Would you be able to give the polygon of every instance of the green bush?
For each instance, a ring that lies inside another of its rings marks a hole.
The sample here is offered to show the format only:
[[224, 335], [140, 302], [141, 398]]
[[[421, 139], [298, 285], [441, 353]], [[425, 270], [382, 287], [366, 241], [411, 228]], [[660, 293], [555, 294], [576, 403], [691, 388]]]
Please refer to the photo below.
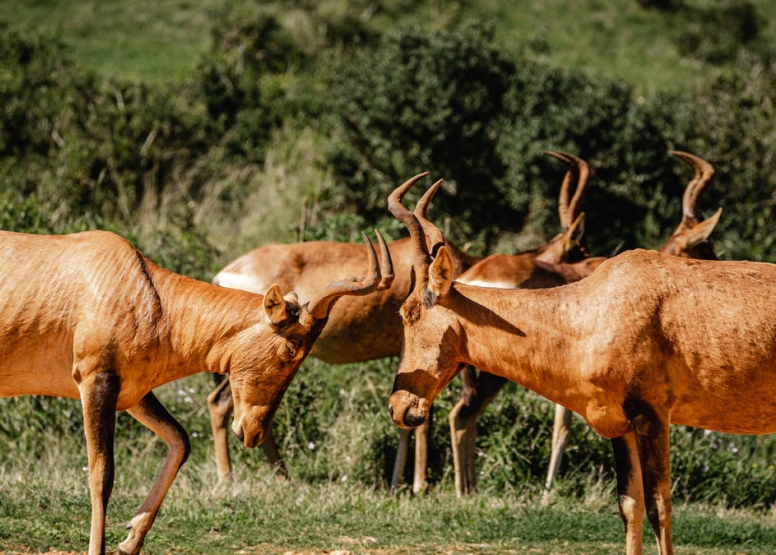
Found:
[[[444, 177], [457, 190], [455, 195], [439, 194], [434, 208], [444, 214], [456, 214], [455, 238], [473, 239], [484, 233], [486, 237], [494, 233], [492, 222], [506, 222], [513, 217], [508, 206], [500, 202], [496, 184], [506, 170], [503, 160], [496, 154], [497, 124], [503, 113], [503, 104], [514, 65], [490, 44], [492, 29], [468, 25], [456, 31], [428, 33], [416, 28], [393, 33], [374, 48], [360, 50], [345, 59], [342, 66], [331, 72], [330, 96], [338, 130], [330, 147], [328, 163], [344, 190], [343, 202], [369, 221], [385, 218], [385, 199], [390, 191], [410, 176], [428, 170], [437, 178]], [[490, 215], [484, 219], [482, 212], [472, 213], [480, 207], [486, 207]]]

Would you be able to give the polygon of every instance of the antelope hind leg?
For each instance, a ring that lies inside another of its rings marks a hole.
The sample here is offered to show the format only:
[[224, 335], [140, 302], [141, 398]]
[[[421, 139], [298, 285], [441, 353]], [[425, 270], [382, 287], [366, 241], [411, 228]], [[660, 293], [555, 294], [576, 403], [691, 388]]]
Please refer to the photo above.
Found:
[[614, 454], [617, 484], [619, 512], [625, 527], [626, 543], [626, 555], [642, 555], [642, 537], [643, 521], [645, 508], [641, 466], [634, 434], [630, 433], [623, 437], [612, 439], [612, 446]]
[[127, 411], [132, 416], [159, 436], [168, 446], [168, 455], [160, 472], [145, 500], [134, 517], [127, 526], [129, 530], [127, 538], [118, 545], [118, 555], [136, 555], [140, 552], [146, 535], [151, 527], [161, 505], [177, 473], [186, 460], [190, 452], [190, 446], [188, 436], [178, 422], [173, 418], [152, 393], [148, 393], [138, 404]]

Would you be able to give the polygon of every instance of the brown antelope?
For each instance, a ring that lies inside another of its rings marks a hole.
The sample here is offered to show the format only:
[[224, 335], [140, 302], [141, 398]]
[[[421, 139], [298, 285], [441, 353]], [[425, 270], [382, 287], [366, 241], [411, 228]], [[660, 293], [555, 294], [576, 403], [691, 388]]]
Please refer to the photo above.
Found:
[[[694, 155], [680, 151], [672, 151], [673, 154], [691, 166], [694, 171], [694, 176], [685, 189], [682, 201], [682, 220], [677, 228], [659, 252], [686, 258], [713, 260], [717, 259], [714, 249], [709, 237], [719, 220], [722, 208], [718, 209], [714, 215], [702, 222], [698, 216], [697, 209], [698, 196], [714, 174], [713, 166], [706, 161]], [[571, 422], [571, 411], [561, 405], [556, 405], [553, 428], [551, 458], [545, 483], [543, 502], [547, 504], [552, 486], [560, 469], [561, 459], [570, 438]], [[469, 462], [473, 468], [474, 462], [472, 454]]]
[[[401, 354], [402, 328], [398, 310], [408, 290], [413, 247], [410, 239], [404, 238], [388, 243], [398, 278], [391, 290], [366, 297], [343, 299], [333, 310], [328, 322], [309, 355], [334, 364], [360, 362]], [[217, 274], [213, 280], [215, 284], [262, 293], [271, 282], [295, 290], [303, 300], [309, 290], [314, 291], [330, 279], [331, 274], [353, 266], [357, 253], [349, 243], [311, 242], [285, 245], [269, 245], [257, 248], [236, 259]], [[559, 193], [559, 209], [564, 230], [547, 244], [521, 257], [494, 255], [493, 261], [508, 261], [483, 267], [479, 278], [513, 283], [520, 263], [537, 260], [547, 262], [548, 268], [534, 269], [533, 276], [521, 279], [535, 284], [551, 282], [555, 285], [566, 282], [559, 275], [566, 267], [549, 267], [550, 263], [583, 258], [586, 254], [580, 241], [583, 231], [584, 215], [576, 212], [588, 177], [584, 167], [574, 196], [569, 202], [569, 187], [574, 171], [579, 171], [563, 153], [549, 153], [571, 164]], [[228, 381], [224, 381], [208, 398], [219, 476], [223, 480], [231, 473], [226, 428], [231, 409]], [[415, 430], [416, 440], [413, 492], [425, 490], [427, 471], [427, 429], [425, 425]], [[392, 490], [397, 487], [404, 473], [409, 447], [410, 430], [402, 430], [391, 482]], [[481, 260], [459, 251], [453, 244], [445, 242], [454, 262], [454, 272], [457, 276]], [[268, 437], [262, 445], [269, 461], [285, 474], [281, 459], [269, 430]], [[437, 182], [418, 202], [415, 213], [421, 224], [425, 223], [429, 201], [441, 182]], [[425, 176], [427, 172], [412, 178], [417, 180]]]
[[115, 412], [124, 410], [159, 436], [169, 446], [168, 456], [145, 501], [128, 525], [129, 534], [118, 547], [118, 554], [138, 554], [168, 490], [190, 451], [187, 434], [156, 398], [151, 390], [165, 383], [200, 372], [228, 373], [235, 400], [233, 432], [249, 448], [260, 444], [283, 393], [322, 330], [337, 299], [344, 295], [364, 295], [391, 285], [392, 273], [388, 252], [380, 236], [385, 276], [381, 274], [375, 251], [368, 240], [369, 276], [334, 282], [312, 296], [310, 303], [301, 306], [292, 293], [284, 297], [278, 285], [270, 288], [264, 296], [218, 287], [175, 274], [152, 263], [127, 241], [110, 232], [95, 231], [63, 236], [39, 236], [0, 231], [0, 260], [5, 260], [0, 299], [0, 396], [43, 395], [81, 399], [88, 456], [92, 510], [89, 555], [104, 554], [106, 509], [114, 481], [114, 454]]
[[391, 417], [401, 428], [423, 424], [434, 399], [464, 365], [472, 365], [516, 382], [583, 416], [596, 432], [612, 440], [617, 478], [619, 508], [626, 532], [626, 550], [629, 555], [642, 554], [642, 528], [645, 511], [655, 533], [660, 555], [672, 555], [669, 459], [669, 424], [674, 423], [729, 433], [758, 434], [776, 431], [776, 265], [763, 263], [687, 259], [653, 251], [631, 250], [606, 261], [589, 277], [569, 285], [537, 290], [483, 288], [453, 282], [450, 258], [442, 245], [432, 261], [422, 227], [400, 201], [412, 183], [400, 187], [389, 196], [389, 210], [409, 229], [416, 246], [413, 268], [417, 281], [400, 309], [404, 327], [404, 346], [389, 404]]
[[[391, 242], [388, 247], [399, 278], [390, 289], [365, 297], [344, 298], [333, 308], [327, 324], [309, 354], [327, 363], [338, 364], [362, 362], [401, 354], [402, 328], [398, 310], [410, 286], [409, 272], [413, 256], [411, 240], [405, 238]], [[359, 269], [361, 247], [353, 244], [334, 242], [304, 242], [306, 243], [265, 245], [249, 252], [229, 264], [214, 277], [213, 284], [262, 294], [272, 283], [295, 292], [302, 301], [311, 297], [335, 276], [355, 272]], [[233, 406], [229, 382], [225, 380], [207, 397], [214, 439], [219, 478], [223, 480], [231, 474], [226, 428]], [[416, 432], [416, 466], [413, 489], [418, 492], [425, 487], [427, 442], [425, 428]], [[411, 431], [402, 431], [392, 481], [392, 488], [397, 487], [404, 473]], [[467, 255], [448, 242], [448, 250], [452, 255], [456, 276], [480, 259]], [[285, 475], [283, 463], [271, 434], [271, 427], [262, 446], [270, 463]], [[425, 211], [428, 205], [427, 196], [419, 201], [416, 211], [419, 218], [425, 221]]]

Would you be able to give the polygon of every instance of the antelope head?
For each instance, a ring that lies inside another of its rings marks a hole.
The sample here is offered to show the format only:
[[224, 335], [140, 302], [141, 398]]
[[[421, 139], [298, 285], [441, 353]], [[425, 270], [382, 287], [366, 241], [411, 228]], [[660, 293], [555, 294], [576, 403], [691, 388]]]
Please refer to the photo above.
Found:
[[687, 258], [704, 259], [718, 259], [708, 238], [719, 220], [721, 213], [720, 207], [715, 214], [701, 222], [696, 212], [696, 206], [699, 195], [714, 174], [713, 166], [701, 158], [682, 151], [671, 151], [675, 155], [694, 168], [694, 176], [684, 191], [682, 202], [682, 219], [679, 225], [668, 241], [659, 251], [664, 253]]
[[364, 295], [389, 288], [394, 277], [389, 251], [381, 235], [376, 231], [382, 254], [382, 275], [374, 248], [364, 233], [369, 263], [368, 277], [352, 278], [330, 284], [307, 304], [300, 305], [295, 293], [283, 294], [277, 285], [272, 286], [263, 297], [263, 316], [258, 323], [231, 337], [220, 354], [220, 372], [228, 372], [234, 403], [233, 432], [249, 449], [261, 443], [277, 407], [296, 372], [310, 351], [327, 322], [331, 310], [340, 297], [346, 295]]
[[[389, 404], [391, 415], [396, 424], [402, 427], [415, 427], [425, 423], [431, 405], [438, 394], [457, 374], [462, 364], [456, 344], [462, 348], [464, 339], [462, 329], [455, 315], [444, 306], [450, 293], [453, 280], [453, 262], [445, 246], [442, 232], [428, 221], [405, 208], [401, 202], [404, 195], [425, 173], [412, 177], [388, 197], [389, 211], [408, 228], [414, 246], [413, 263], [413, 287], [399, 311], [404, 322], [404, 345], [400, 363]], [[423, 197], [424, 202], [430, 200], [430, 194]], [[432, 262], [430, 253], [437, 253]], [[438, 186], [438, 181], [432, 188], [434, 192]]]

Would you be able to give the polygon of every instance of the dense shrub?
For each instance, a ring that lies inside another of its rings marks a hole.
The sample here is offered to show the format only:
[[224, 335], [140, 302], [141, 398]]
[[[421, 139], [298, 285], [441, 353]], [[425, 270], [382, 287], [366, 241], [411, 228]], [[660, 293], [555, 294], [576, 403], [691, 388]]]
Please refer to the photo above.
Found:
[[478, 26], [468, 26], [456, 31], [429, 34], [416, 28], [391, 34], [375, 48], [356, 51], [332, 76], [336, 78], [330, 85], [333, 112], [338, 117], [339, 133], [330, 147], [329, 162], [337, 178], [344, 186], [342, 202], [353, 207], [369, 221], [385, 217], [385, 198], [398, 183], [421, 171], [430, 170], [435, 177], [444, 177], [456, 191], [456, 195], [440, 194], [434, 206], [444, 214], [455, 214], [457, 240], [463, 236], [472, 239], [480, 232], [490, 236], [494, 231], [492, 223], [507, 221], [512, 217], [509, 205], [500, 202], [496, 183], [507, 169], [496, 151], [498, 119], [502, 117], [504, 100], [514, 65], [490, 44], [491, 30]]

